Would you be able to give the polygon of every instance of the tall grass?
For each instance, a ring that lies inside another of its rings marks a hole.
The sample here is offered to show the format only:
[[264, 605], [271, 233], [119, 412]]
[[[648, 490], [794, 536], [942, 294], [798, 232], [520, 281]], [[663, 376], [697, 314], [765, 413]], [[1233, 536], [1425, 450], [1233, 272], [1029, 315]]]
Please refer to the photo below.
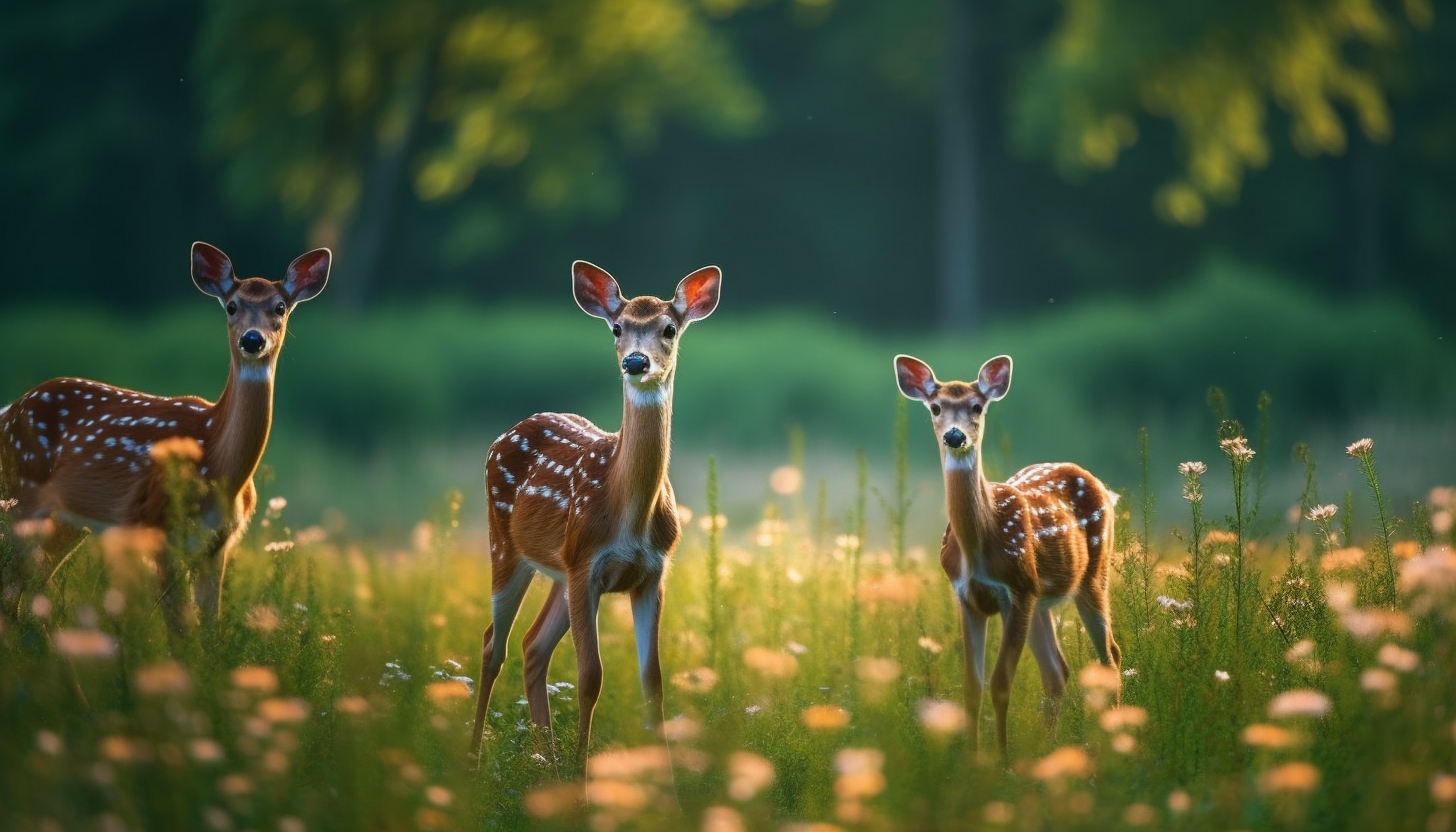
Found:
[[[484, 754], [478, 766], [468, 758], [471, 669], [490, 604], [484, 543], [459, 526], [460, 496], [449, 494], [399, 549], [293, 523], [286, 500], [269, 500], [231, 568], [219, 627], [169, 646], [143, 538], [112, 532], [90, 543], [0, 625], [0, 829], [53, 830], [663, 829], [762, 830], [990, 829], [1449, 829], [1456, 796], [1456, 676], [1456, 582], [1451, 489], [1436, 489], [1406, 523], [1351, 524], [1348, 508], [1319, 504], [1312, 465], [1293, 521], [1252, 524], [1240, 500], [1221, 523], [1203, 514], [1203, 492], [1216, 478], [1206, 463], [1187, 462], [1175, 533], [1156, 533], [1145, 497], [1142, 533], [1131, 533], [1131, 500], [1119, 507], [1127, 533], [1114, 583], [1114, 628], [1127, 648], [1120, 706], [1094, 669], [1072, 684], [1055, 740], [1043, 733], [1036, 674], [1021, 674], [1012, 696], [1010, 770], [965, 747], [959, 626], [934, 553], [943, 525], [910, 528], [903, 556], [866, 514], [867, 461], [859, 457], [853, 508], [819, 545], [821, 514], [792, 511], [802, 493], [774, 494], [760, 517], [719, 518], [717, 486], [685, 532], [667, 593], [662, 650], [667, 670], [670, 758], [641, 734], [629, 605], [613, 595], [603, 604], [601, 649], [607, 673], [584, 790], [569, 770], [571, 731], [533, 732], [519, 696], [520, 652], [514, 650], [491, 707]], [[551, 688], [557, 726], [576, 722], [570, 640], [554, 661]], [[1062, 614], [1058, 633], [1074, 669], [1096, 664], [1076, 616]], [[0, 558], [28, 557], [34, 528], [0, 514]], [[1209, 441], [1206, 452], [1227, 455], [1230, 488], [1248, 475], [1235, 452]]]

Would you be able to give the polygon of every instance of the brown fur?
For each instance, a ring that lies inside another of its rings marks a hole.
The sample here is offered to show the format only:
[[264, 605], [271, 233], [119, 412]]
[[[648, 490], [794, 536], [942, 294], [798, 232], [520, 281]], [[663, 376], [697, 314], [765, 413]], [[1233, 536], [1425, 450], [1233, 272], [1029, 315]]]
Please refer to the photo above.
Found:
[[[1109, 568], [1113, 550], [1115, 496], [1087, 470], [1068, 462], [1025, 467], [1005, 483], [989, 482], [984, 474], [980, 451], [985, 411], [1010, 388], [1010, 358], [988, 360], [977, 383], [938, 382], [925, 364], [905, 355], [896, 359], [897, 378], [905, 396], [923, 401], [931, 411], [942, 454], [949, 521], [942, 541], [941, 562], [959, 600], [966, 650], [966, 698], [973, 744], [977, 741], [984, 676], [985, 625], [990, 615], [1003, 615], [1003, 636], [991, 682], [999, 751], [1007, 758], [1006, 713], [1016, 666], [1029, 639], [1042, 676], [1047, 727], [1054, 734], [1069, 671], [1055, 634], [1049, 607], [1067, 598], [1073, 599], [1101, 661], [1120, 668], [1121, 652], [1111, 632], [1108, 592]], [[966, 443], [956, 448], [947, 439], [951, 430], [959, 430]]]
[[684, 279], [673, 302], [645, 296], [623, 301], [612, 278], [587, 263], [574, 266], [577, 300], [584, 310], [621, 329], [616, 337], [618, 364], [631, 352], [647, 356], [651, 368], [639, 377], [623, 376], [624, 408], [621, 432], [608, 434], [578, 415], [543, 413], [527, 418], [495, 441], [488, 454], [486, 476], [493, 593], [492, 621], [483, 635], [482, 664], [472, 748], [479, 752], [490, 695], [504, 660], [508, 633], [533, 574], [540, 570], [555, 579], [549, 597], [525, 637], [525, 690], [533, 722], [550, 731], [546, 678], [550, 657], [565, 632], [572, 632], [577, 654], [579, 716], [578, 753], [583, 759], [588, 747], [592, 716], [602, 683], [596, 615], [602, 592], [625, 592], [631, 596], [639, 646], [639, 672], [653, 727], [663, 720], [662, 674], [657, 654], [664, 573], [680, 534], [676, 504], [668, 476], [671, 412], [678, 335], [691, 321], [708, 315], [716, 303], [717, 269], [701, 270]]
[[[155, 396], [82, 379], [59, 377], [36, 386], [0, 415], [0, 495], [16, 499], [16, 517], [54, 519], [56, 530], [43, 544], [53, 573], [82, 528], [113, 525], [166, 528], [172, 514], [165, 466], [152, 459], [151, 448], [162, 439], [185, 438], [198, 442], [203, 452], [193, 469], [200, 486], [181, 512], [203, 521], [202, 552], [195, 562], [194, 597], [205, 621], [217, 618], [227, 557], [255, 511], [257, 498], [252, 479], [264, 451], [270, 431], [273, 396], [273, 374], [295, 298], [310, 299], [321, 289], [327, 274], [327, 252], [313, 252], [296, 260], [284, 282], [257, 278], [234, 280], [226, 256], [202, 243], [194, 247], [194, 279], [204, 291], [236, 306], [227, 323], [231, 358], [228, 380], [216, 404], [197, 397]], [[167, 623], [178, 633], [185, 628], [184, 593], [168, 592]], [[238, 345], [243, 334], [252, 329], [264, 337], [267, 346], [256, 356], [247, 356]], [[296, 275], [297, 269], [322, 266], [322, 277]], [[161, 563], [164, 582], [171, 580], [170, 564]], [[20, 574], [18, 584], [29, 584], [29, 574]], [[14, 572], [28, 572], [27, 566], [18, 563]], [[296, 280], [310, 281], [300, 290]]]

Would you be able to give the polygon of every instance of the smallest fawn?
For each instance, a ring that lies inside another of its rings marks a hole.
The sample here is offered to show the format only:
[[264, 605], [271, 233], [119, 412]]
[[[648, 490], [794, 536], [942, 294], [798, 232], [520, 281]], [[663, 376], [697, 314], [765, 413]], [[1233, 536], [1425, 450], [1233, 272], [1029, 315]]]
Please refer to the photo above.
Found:
[[927, 405], [940, 447], [949, 521], [942, 543], [941, 564], [951, 582], [962, 618], [966, 671], [966, 701], [973, 748], [978, 743], [980, 706], [983, 692], [987, 619], [994, 614], [1003, 615], [1003, 637], [990, 684], [1002, 761], [1008, 759], [1007, 710], [1017, 663], [1028, 640], [1042, 676], [1047, 727], [1054, 734], [1069, 669], [1058, 643], [1050, 608], [1071, 597], [1100, 660], [1117, 670], [1122, 654], [1111, 633], [1108, 586], [1116, 495], [1086, 470], [1072, 463], [1043, 463], [1024, 468], [1004, 483], [988, 481], [982, 468], [981, 449], [987, 407], [1008, 393], [1013, 361], [1004, 355], [986, 361], [975, 382], [938, 381], [928, 364], [904, 354], [894, 360], [897, 383], [903, 395]]

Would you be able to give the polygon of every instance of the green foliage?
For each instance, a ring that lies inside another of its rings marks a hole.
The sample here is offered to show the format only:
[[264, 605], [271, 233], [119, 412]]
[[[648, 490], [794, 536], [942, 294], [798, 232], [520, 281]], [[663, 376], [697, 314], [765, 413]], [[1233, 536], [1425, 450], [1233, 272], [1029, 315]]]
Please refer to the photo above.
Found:
[[[562, 219], [577, 211], [603, 212], [621, 203], [619, 154], [651, 144], [663, 121], [678, 112], [712, 132], [747, 131], [761, 116], [761, 104], [696, 4], [675, 0], [475, 4], [444, 0], [401, 4], [379, 0], [346, 0], [306, 5], [274, 0], [214, 0], [208, 5], [196, 60], [203, 79], [207, 146], [221, 162], [231, 198], [259, 212], [282, 211], [313, 224], [324, 237], [349, 236], [369, 200], [397, 201], [397, 191], [426, 203], [471, 198], [448, 219], [453, 260], [492, 250], [525, 227], [520, 208]], [[371, 233], [394, 234], [395, 227], [371, 229]]]
[[1431, 28], [1434, 13], [1430, 2], [1287, 0], [1275, 3], [1246, 2], [1148, 5], [1132, 0], [1068, 0], [1060, 25], [1023, 79], [1018, 99], [1017, 136], [1071, 174], [1110, 168], [1139, 137], [1139, 114], [1169, 121], [1176, 130], [1182, 172], [1160, 187], [1152, 200], [1159, 215], [1167, 222], [1194, 227], [1205, 221], [1208, 201], [1230, 203], [1238, 197], [1246, 171], [1264, 167], [1270, 160], [1271, 109], [1288, 115], [1291, 144], [1302, 156], [1340, 155], [1347, 147], [1347, 118], [1370, 140], [1386, 141], [1392, 133], [1389, 94], [1394, 80], [1388, 66], [1412, 31]]
[[[56, 828], [393, 829], [673, 830], [736, 822], [748, 830], [779, 830], [794, 823], [827, 823], [842, 829], [963, 829], [983, 822], [1028, 830], [1429, 829], [1448, 819], [1453, 736], [1448, 705], [1456, 695], [1451, 554], [1436, 549], [1401, 564], [1397, 603], [1383, 607], [1386, 563], [1376, 559], [1329, 561], [1327, 516], [1312, 536], [1246, 539], [1252, 584], [1274, 616], [1237, 608], [1230, 527], [1210, 525], [1204, 589], [1187, 595], [1201, 533], [1186, 548], [1168, 539], [1154, 545], [1157, 568], [1113, 584], [1114, 627], [1124, 634], [1147, 593], [1167, 593], [1129, 639], [1119, 708], [1086, 668], [1093, 652], [1074, 616], [1065, 613], [1058, 634], [1074, 673], [1057, 737], [1046, 735], [1036, 710], [1042, 690], [1028, 661], [1012, 693], [1010, 771], [970, 751], [955, 710], [962, 680], [959, 627], [937, 562], [851, 541], [820, 551], [804, 523], [786, 523], [768, 543], [753, 524], [730, 519], [715, 570], [703, 568], [718, 540], [717, 528], [689, 524], [671, 577], [662, 633], [675, 786], [665, 786], [654, 740], [642, 734], [629, 607], [618, 594], [603, 603], [601, 650], [609, 675], [598, 710], [591, 786], [584, 802], [567, 766], [576, 714], [569, 640], [552, 666], [555, 736], [526, 729], [517, 639], [493, 701], [481, 761], [467, 755], [473, 707], [467, 688], [488, 613], [490, 582], [482, 542], [457, 532], [458, 495], [437, 507], [407, 551], [321, 532], [290, 531], [291, 505], [262, 512], [230, 571], [220, 627], [168, 648], [153, 575], [113, 542], [86, 546], [51, 584], [0, 620], [0, 825], [23, 832]], [[0, 511], [0, 563], [27, 555], [26, 533]], [[707, 642], [718, 600], [731, 613], [719, 651]], [[863, 533], [863, 480], [859, 507], [840, 530]], [[918, 544], [937, 541], [940, 525], [913, 529]], [[1450, 512], [1456, 501], [1444, 494], [1428, 511]], [[545, 595], [537, 585], [526, 605], [531, 616]], [[1347, 593], [1350, 583], [1375, 587], [1363, 597]]]

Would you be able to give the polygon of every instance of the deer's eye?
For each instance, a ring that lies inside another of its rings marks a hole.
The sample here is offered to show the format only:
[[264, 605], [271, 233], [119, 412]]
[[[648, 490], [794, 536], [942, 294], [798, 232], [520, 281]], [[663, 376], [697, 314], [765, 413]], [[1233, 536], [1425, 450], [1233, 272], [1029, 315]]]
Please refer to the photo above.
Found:
[[615, 337], [620, 337], [622, 333], [622, 328], [620, 324], [613, 324], [612, 328], [612, 332]]
[[674, 324], [668, 323], [663, 330], [663, 336], [668, 339], [674, 338], [678, 330]]
[[930, 403], [930, 410], [933, 416], [938, 416], [941, 414], [941, 406], [935, 403]]
[[982, 413], [983, 409], [983, 405], [980, 403], [974, 403], [971, 408], [971, 412], [978, 415]]
[[231, 316], [236, 314], [238, 306], [236, 301], [228, 301], [225, 308], [228, 315]]
[[275, 306], [274, 310], [274, 314], [281, 317], [286, 313], [287, 309], [286, 304], [280, 300]]

